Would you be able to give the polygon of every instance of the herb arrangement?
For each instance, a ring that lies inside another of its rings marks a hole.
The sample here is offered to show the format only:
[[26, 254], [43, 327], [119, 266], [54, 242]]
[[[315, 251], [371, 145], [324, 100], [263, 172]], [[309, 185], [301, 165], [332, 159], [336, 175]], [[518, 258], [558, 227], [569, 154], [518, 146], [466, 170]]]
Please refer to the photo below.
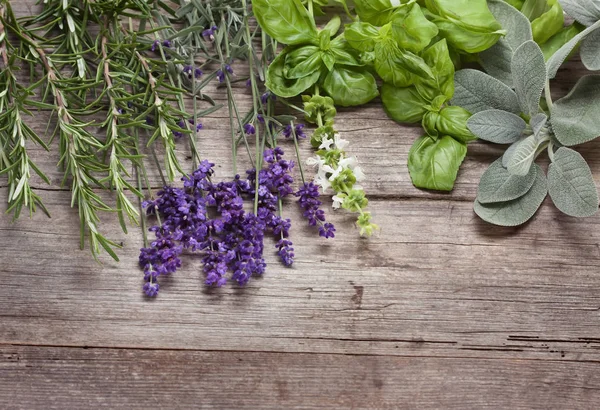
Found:
[[[484, 221], [503, 226], [519, 226], [534, 215], [548, 194], [558, 209], [570, 216], [585, 217], [597, 213], [599, 198], [588, 164], [572, 147], [600, 137], [600, 74], [582, 77], [568, 95], [553, 102], [550, 83], [564, 62], [578, 51], [587, 70], [600, 70], [600, 1], [591, 0], [275, 0], [179, 0], [167, 3], [159, 0], [45, 0], [40, 15], [16, 19], [8, 0], [0, 0], [0, 173], [8, 179], [8, 210], [16, 220], [24, 209], [48, 211], [30, 183], [34, 173], [50, 185], [49, 178], [32, 159], [28, 149], [33, 143], [47, 150], [58, 149], [64, 184], [72, 191], [72, 204], [79, 212], [82, 249], [86, 239], [95, 258], [103, 249], [116, 260], [118, 244], [101, 234], [100, 213], [115, 212], [123, 230], [141, 223], [145, 243], [140, 255], [146, 296], [157, 296], [160, 277], [180, 269], [182, 253], [196, 253], [202, 259], [207, 285], [222, 286], [230, 279], [242, 285], [266, 270], [264, 254], [270, 236], [283, 266], [293, 265], [294, 251], [285, 206], [294, 196], [308, 221], [324, 239], [335, 237], [335, 227], [326, 221], [319, 195], [332, 192], [332, 206], [354, 213], [359, 234], [367, 237], [378, 231], [361, 183], [366, 177], [348, 142], [336, 129], [337, 107], [358, 107], [380, 97], [387, 116], [400, 123], [420, 123], [424, 132], [409, 151], [408, 170], [415, 187], [451, 192], [470, 144], [478, 139], [509, 147], [482, 176], [474, 209]], [[214, 167], [197, 143], [197, 133], [204, 132], [202, 118], [223, 107], [208, 94], [221, 91], [226, 93], [234, 176], [218, 183]], [[52, 112], [48, 135], [40, 135], [29, 125], [36, 109]], [[306, 137], [309, 129], [292, 114], [315, 126], [309, 139], [316, 155], [302, 160], [298, 144]], [[193, 167], [185, 170], [176, 153], [181, 144], [189, 146]], [[152, 189], [148, 170], [149, 165], [160, 173], [163, 189]], [[251, 108], [246, 111], [236, 102], [240, 91], [251, 96]], [[238, 175], [238, 156], [246, 156], [253, 167]], [[546, 152], [551, 163], [546, 174], [535, 160]], [[156, 220], [153, 240], [147, 240], [147, 218]], [[314, 170], [313, 180], [304, 172], [303, 163]], [[301, 182], [294, 185], [293, 169], [298, 168]], [[295, 160], [287, 159], [283, 147], [294, 152]], [[565, 27], [565, 12], [576, 21]]]

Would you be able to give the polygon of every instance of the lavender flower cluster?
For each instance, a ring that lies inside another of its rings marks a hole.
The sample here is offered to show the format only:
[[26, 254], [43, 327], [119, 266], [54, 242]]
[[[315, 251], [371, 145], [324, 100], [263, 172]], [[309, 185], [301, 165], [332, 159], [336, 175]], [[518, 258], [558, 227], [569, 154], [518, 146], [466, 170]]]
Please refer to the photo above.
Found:
[[[216, 183], [211, 182], [214, 164], [204, 160], [193, 174], [183, 178], [183, 188], [165, 187], [158, 193], [156, 199], [144, 202], [147, 214], [157, 216], [159, 224], [151, 228], [157, 237], [148, 248], [141, 249], [139, 262], [144, 271], [144, 293], [152, 298], [159, 293], [158, 276], [174, 273], [181, 265], [180, 257], [184, 249], [201, 253], [207, 285], [224, 286], [227, 281], [227, 273], [232, 272], [231, 279], [244, 286], [253, 275], [261, 275], [265, 272], [266, 264], [263, 256], [265, 235], [272, 234], [276, 239], [277, 252], [284, 266], [291, 266], [294, 259], [294, 249], [289, 237], [291, 221], [278, 215], [280, 200], [294, 193], [292, 186], [293, 180], [291, 172], [295, 164], [283, 158], [284, 152], [280, 147], [265, 150], [263, 155], [266, 166], [257, 173], [255, 169], [248, 170], [246, 180], [237, 175], [232, 181]], [[320, 208], [318, 187], [311, 183], [304, 185], [295, 193], [310, 225], [320, 225], [320, 235], [326, 238], [334, 237], [335, 229], [331, 223], [325, 223], [324, 213]], [[258, 206], [255, 214], [244, 211], [244, 197], [256, 198]]]

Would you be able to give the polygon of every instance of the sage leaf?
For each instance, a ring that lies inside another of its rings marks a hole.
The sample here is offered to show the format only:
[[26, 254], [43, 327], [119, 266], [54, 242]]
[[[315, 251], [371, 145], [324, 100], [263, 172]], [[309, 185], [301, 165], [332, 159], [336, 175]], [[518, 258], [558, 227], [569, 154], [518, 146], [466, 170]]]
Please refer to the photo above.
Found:
[[523, 176], [527, 175], [530, 171], [531, 166], [536, 157], [538, 146], [539, 148], [540, 143], [535, 135], [531, 135], [520, 142], [508, 162], [507, 167], [508, 170], [511, 174]]
[[551, 79], [555, 77], [560, 67], [563, 63], [568, 57], [579, 42], [586, 38], [586, 37], [600, 28], [600, 20], [599, 20], [574, 37], [569, 41], [565, 44], [548, 59], [547, 64], [548, 77]]
[[600, 20], [600, 3], [595, 0], [560, 0], [560, 3], [564, 11], [580, 23], [586, 26], [591, 26], [596, 22]]
[[474, 210], [477, 215], [486, 222], [501, 226], [511, 227], [520, 225], [526, 222], [533, 217], [543, 202], [547, 194], [547, 184], [545, 175], [539, 168], [536, 173], [536, 178], [530, 190], [524, 195], [511, 201], [482, 204], [477, 200], [474, 205]]
[[513, 83], [511, 69], [511, 62], [515, 50], [524, 43], [533, 39], [531, 27], [528, 19], [518, 10], [512, 6], [501, 0], [488, 0], [488, 7], [494, 16], [507, 32], [506, 36], [502, 38], [492, 47], [480, 53], [480, 62], [483, 67], [489, 74], [512, 87]]
[[581, 78], [567, 96], [555, 102], [551, 111], [552, 125], [555, 136], [562, 145], [569, 146], [581, 144], [592, 140], [600, 135], [600, 75], [589, 75]]
[[582, 61], [588, 70], [595, 71], [600, 70], [600, 29], [597, 29], [584, 39], [581, 45], [580, 53]]
[[521, 140], [518, 141], [510, 145], [508, 149], [505, 152], [502, 157], [502, 163], [503, 167], [507, 168], [510, 159], [516, 150], [517, 147], [521, 141]]
[[482, 111], [492, 109], [496, 109], [518, 114], [522, 111], [521, 110], [516, 93], [510, 87], [498, 80], [478, 70], [470, 69], [464, 69], [457, 72], [454, 77], [455, 83], [455, 92], [452, 101], [452, 105], [461, 106], [473, 114]]
[[527, 124], [522, 118], [514, 114], [505, 111], [492, 109], [492, 110], [481, 111], [473, 115], [467, 122], [467, 126], [472, 133], [476, 135], [480, 139], [498, 144], [510, 144], [518, 141], [521, 137], [523, 132], [526, 128]]
[[340, 66], [336, 66], [326, 77], [323, 86], [325, 90], [334, 100], [336, 104], [346, 107], [365, 104], [379, 95], [375, 78], [367, 71], [361, 71]]
[[502, 158], [499, 158], [485, 171], [480, 180], [478, 188], [477, 199], [481, 204], [503, 202], [510, 201], [519, 198], [527, 193], [534, 184], [538, 172], [542, 172], [537, 164], [531, 168], [529, 173], [524, 176], [511, 175], [506, 168], [502, 165]]
[[560, 147], [555, 153], [553, 162], [550, 165], [548, 171], [548, 185], [549, 193], [554, 203], [558, 209], [569, 216], [580, 217], [586, 217], [594, 215], [598, 211], [599, 201], [598, 194], [590, 168], [584, 158], [577, 152], [571, 149], [564, 147]]
[[518, 96], [521, 107], [524, 113], [531, 116], [537, 114], [540, 110], [539, 106], [542, 93], [546, 84], [547, 76], [546, 65], [543, 54], [539, 46], [533, 41], [527, 41], [520, 46], [514, 53], [511, 65], [515, 89]]
[[539, 113], [534, 116], [530, 119], [530, 125], [532, 129], [533, 133], [536, 137], [539, 136], [539, 135], [543, 128], [546, 124], [548, 120], [548, 119], [547, 115], [543, 113]]
[[467, 153], [467, 148], [466, 144], [460, 142], [449, 136], [444, 136], [435, 140], [428, 136], [423, 136], [414, 143], [409, 153], [408, 166], [411, 178], [414, 185], [419, 188], [444, 191], [452, 191], [460, 167]]

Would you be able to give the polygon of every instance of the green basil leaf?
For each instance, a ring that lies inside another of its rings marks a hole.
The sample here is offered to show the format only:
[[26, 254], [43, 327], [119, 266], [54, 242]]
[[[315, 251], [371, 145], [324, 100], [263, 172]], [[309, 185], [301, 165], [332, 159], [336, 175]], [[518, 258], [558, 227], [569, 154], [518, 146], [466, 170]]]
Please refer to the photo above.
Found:
[[592, 140], [600, 136], [600, 75], [590, 75], [580, 79], [568, 95], [554, 103], [551, 112], [552, 126], [556, 137], [560, 143], [566, 146], [571, 146], [581, 144]]
[[331, 42], [329, 50], [335, 58], [336, 65], [337, 64], [353, 66], [360, 66], [364, 65], [357, 50], [353, 49], [347, 41], [345, 37], [345, 32], [337, 37]]
[[460, 167], [467, 153], [467, 146], [451, 137], [446, 135], [436, 140], [434, 140], [428, 136], [424, 136], [418, 139], [413, 145], [409, 153], [408, 166], [412, 182], [418, 188], [445, 191], [450, 191], [454, 188], [454, 184]]
[[533, 217], [543, 202], [547, 195], [547, 184], [545, 174], [539, 169], [538, 169], [535, 181], [530, 190], [524, 195], [512, 201], [483, 204], [477, 201], [474, 203], [474, 210], [477, 215], [486, 222], [501, 226], [517, 226], [523, 224]]
[[440, 116], [439, 112], [430, 111], [425, 113], [422, 120], [422, 126], [426, 133], [435, 140], [439, 137], [439, 132], [437, 127], [437, 123]]
[[349, 25], [346, 25], [344, 33], [347, 42], [355, 49], [362, 52], [369, 52], [374, 50], [376, 40], [379, 35], [379, 30], [374, 26], [368, 23], [360, 22], [355, 22]]
[[563, 10], [558, 0], [544, 0], [545, 3], [550, 6], [550, 9], [537, 18], [532, 21], [531, 24], [534, 40], [539, 44], [543, 44], [554, 35], [560, 31], [564, 26], [564, 15]]
[[267, 72], [266, 81], [266, 85], [268, 89], [280, 97], [287, 98], [293, 97], [298, 95], [316, 83], [319, 79], [321, 72], [318, 70], [304, 77], [296, 79], [289, 79], [284, 76], [284, 67], [287, 54], [285, 49], [280, 54], [270, 65]]
[[456, 72], [454, 80], [455, 82], [455, 92], [452, 101], [453, 105], [460, 106], [472, 113], [483, 111], [490, 109], [498, 109], [516, 114], [520, 114], [521, 110], [517, 96], [513, 90], [503, 83], [496, 79], [480, 71], [471, 69], [466, 69]]
[[320, 52], [322, 60], [325, 65], [329, 71], [333, 70], [334, 66], [336, 62], [334, 55], [329, 51], [324, 51], [326, 52]]
[[355, 106], [364, 104], [370, 101], [379, 95], [375, 78], [367, 71], [354, 69], [340, 66], [336, 66], [326, 77], [323, 86], [328, 95], [334, 99], [336, 105], [347, 106]]
[[381, 89], [381, 96], [385, 111], [389, 117], [398, 122], [403, 123], [418, 123], [428, 111], [426, 107], [427, 103], [414, 87], [400, 88], [396, 87], [391, 84], [385, 83]]
[[305, 77], [319, 70], [322, 66], [322, 54], [317, 46], [306, 46], [291, 50], [286, 53], [285, 62], [283, 72], [284, 77], [288, 79], [296, 79]]
[[400, 51], [395, 43], [378, 43], [375, 47], [375, 55], [374, 68], [383, 81], [398, 87], [406, 87], [413, 84], [413, 73], [407, 70], [400, 56]]
[[436, 25], [428, 20], [423, 13], [421, 7], [415, 3], [407, 14], [396, 16], [392, 21], [392, 36], [398, 43], [400, 47], [415, 53], [419, 52], [429, 45], [432, 39], [438, 35], [439, 31]]
[[427, 49], [422, 55], [423, 60], [431, 69], [434, 78], [428, 78], [420, 77], [415, 80], [415, 85], [419, 93], [429, 100], [432, 100], [436, 96], [441, 94], [445, 96], [449, 99], [454, 95], [454, 80], [455, 68], [450, 56], [446, 41], [444, 38]]
[[261, 27], [269, 36], [282, 43], [290, 45], [309, 44], [318, 44], [318, 33], [313, 19], [301, 3], [300, 0], [289, 0], [285, 1], [271, 0], [252, 0], [252, 4], [254, 15]]
[[542, 172], [541, 168], [536, 165], [532, 167], [527, 175], [523, 176], [517, 176], [509, 173], [507, 169], [502, 164], [502, 157], [493, 163], [484, 173], [481, 178], [478, 186], [477, 201], [482, 204], [512, 201], [521, 197], [529, 191], [535, 182], [538, 172]]
[[510, 144], [518, 141], [521, 137], [523, 132], [526, 128], [527, 124], [522, 118], [514, 114], [505, 111], [492, 109], [479, 112], [475, 114], [468, 120], [467, 125], [470, 131], [478, 137], [483, 140], [498, 144]]
[[470, 53], [477, 53], [486, 50], [497, 42], [506, 32], [496, 20], [488, 8], [486, 0], [425, 0], [426, 7], [437, 16], [433, 21], [438, 27], [442, 35], [452, 47]]
[[399, 13], [403, 14], [407, 12], [405, 5], [401, 3], [407, 3], [408, 0], [354, 0], [356, 12], [361, 20], [372, 24], [376, 26], [382, 26], [390, 22], [394, 14]]
[[562, 47], [580, 33], [584, 30], [580, 24], [576, 23], [564, 28], [540, 46], [544, 54], [545, 61], [547, 61]]
[[541, 16], [546, 10], [547, 4], [547, 0], [525, 0], [523, 5], [520, 11], [531, 21]]
[[471, 115], [468, 111], [460, 107], [454, 106], [448, 106], [441, 110], [437, 119], [436, 127], [439, 133], [443, 135], [448, 135], [461, 142], [466, 144], [467, 143], [477, 139], [477, 138], [467, 127], [467, 122]]
[[339, 15], [335, 15], [327, 24], [323, 29], [323, 31], [329, 32], [330, 37], [332, 37], [336, 35], [339, 30], [341, 26], [341, 19]]
[[546, 66], [543, 54], [539, 46], [533, 41], [529, 41], [522, 44], [514, 53], [511, 66], [515, 88], [522, 109], [524, 113], [530, 116], [537, 114], [540, 110], [539, 106], [542, 93], [546, 84], [547, 78]]
[[578, 217], [586, 217], [594, 215], [598, 211], [599, 203], [599, 199], [598, 194], [590, 168], [584, 158], [577, 152], [571, 149], [564, 147], [560, 147], [554, 155], [554, 159], [548, 169], [548, 185], [549, 193], [556, 207], [564, 213], [571, 216]]
[[590, 34], [587, 38], [584, 39], [581, 45], [581, 50], [580, 52], [582, 61], [585, 66], [588, 70], [595, 71], [600, 70], [600, 28]]
[[595, 0], [561, 0], [561, 4], [564, 10], [572, 17], [580, 23], [586, 26], [591, 26], [600, 20], [600, 4]]

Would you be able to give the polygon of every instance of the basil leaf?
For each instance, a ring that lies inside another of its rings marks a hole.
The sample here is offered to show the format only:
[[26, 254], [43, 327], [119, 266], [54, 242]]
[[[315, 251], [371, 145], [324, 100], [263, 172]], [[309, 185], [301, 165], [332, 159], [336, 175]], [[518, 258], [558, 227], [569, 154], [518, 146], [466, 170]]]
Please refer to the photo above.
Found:
[[423, 13], [421, 7], [415, 3], [406, 15], [399, 15], [392, 20], [392, 36], [398, 43], [400, 47], [415, 53], [419, 52], [429, 45], [432, 39], [438, 35], [439, 31], [436, 25], [428, 20]]
[[382, 26], [390, 22], [394, 14], [399, 13], [406, 13], [406, 7], [402, 3], [406, 3], [408, 0], [354, 0], [356, 12], [361, 20], [372, 24], [376, 26]]
[[518, 141], [521, 137], [523, 132], [526, 128], [527, 124], [522, 118], [514, 114], [505, 111], [492, 109], [479, 112], [475, 114], [468, 120], [467, 125], [468, 129], [479, 138], [483, 140], [498, 144], [510, 144]]
[[[564, 26], [564, 15], [563, 10], [558, 0], [543, 0], [545, 13], [532, 20], [531, 25], [534, 38], [537, 44], [542, 44], [549, 40], [554, 35], [560, 31]], [[546, 9], [550, 6], [549, 10]]]
[[444, 191], [452, 191], [460, 167], [467, 153], [467, 146], [451, 137], [446, 135], [436, 140], [434, 140], [428, 136], [424, 136], [418, 139], [413, 145], [409, 153], [408, 166], [412, 182], [416, 187], [420, 188]]
[[355, 49], [362, 52], [369, 52], [374, 50], [376, 40], [379, 34], [379, 30], [374, 26], [368, 23], [360, 22], [355, 22], [349, 25], [346, 25], [344, 33], [346, 39], [351, 46]]
[[466, 69], [456, 72], [454, 79], [455, 83], [455, 92], [451, 104], [463, 107], [471, 113], [475, 113], [490, 109], [497, 109], [507, 111], [516, 114], [520, 114], [521, 110], [519, 105], [518, 98], [514, 91], [506, 85], [498, 80], [480, 71], [471, 69]]
[[300, 0], [289, 0], [285, 1], [271, 0], [252, 0], [253, 13], [261, 27], [269, 36], [282, 43], [290, 45], [308, 44], [318, 44], [318, 33], [313, 19], [301, 3]]
[[581, 78], [567, 96], [555, 102], [551, 111], [552, 126], [556, 137], [560, 143], [566, 146], [571, 146], [581, 144], [592, 140], [600, 136], [600, 76], [596, 75], [589, 75]]
[[542, 93], [546, 84], [547, 78], [546, 66], [543, 54], [539, 46], [533, 41], [529, 41], [522, 44], [514, 53], [511, 66], [515, 88], [522, 109], [524, 113], [530, 116], [537, 114], [540, 110], [539, 106]]
[[506, 32], [496, 20], [487, 6], [486, 0], [425, 0], [426, 7], [437, 16], [432, 20], [438, 27], [442, 36], [447, 39], [449, 44], [455, 48], [470, 53], [477, 53], [487, 49], [497, 42]]
[[330, 36], [331, 37], [335, 36], [339, 30], [341, 26], [341, 19], [339, 15], [335, 15], [327, 24], [323, 29], [323, 31], [328, 32]]
[[331, 41], [330, 45], [329, 50], [335, 58], [336, 64], [354, 66], [363, 66], [364, 64], [361, 60], [359, 53], [354, 49], [349, 44], [345, 37], [345, 32]]
[[455, 68], [450, 56], [446, 41], [444, 38], [427, 49], [422, 55], [424, 62], [430, 67], [433, 74], [433, 78], [428, 78], [420, 77], [415, 80], [415, 85], [419, 93], [427, 99], [431, 100], [440, 94], [445, 95], [448, 99], [452, 98], [454, 91], [454, 80]]
[[387, 115], [394, 120], [401, 123], [418, 123], [428, 111], [426, 107], [427, 103], [414, 87], [399, 88], [385, 82], [381, 89], [381, 98]]
[[511, 174], [516, 175], [524, 176], [528, 174], [533, 163], [536, 157], [537, 151], [541, 143], [536, 137], [535, 135], [531, 135], [520, 142], [517, 146], [507, 165], [507, 169]]
[[422, 58], [408, 51], [402, 51], [392, 39], [385, 39], [375, 45], [375, 69], [384, 82], [388, 82], [400, 87], [404, 87], [412, 84], [412, 74], [429, 79], [434, 77], [431, 69]]
[[530, 190], [524, 195], [512, 201], [483, 204], [477, 201], [474, 203], [474, 211], [483, 220], [490, 223], [501, 226], [518, 226], [528, 221], [538, 210], [547, 195], [547, 184], [545, 174], [538, 168], [535, 181]]
[[275, 59], [270, 65], [267, 72], [266, 81], [266, 87], [278, 96], [286, 98], [293, 97], [301, 93], [306, 90], [318, 81], [320, 76], [320, 69], [304, 77], [296, 79], [289, 79], [285, 77], [284, 72], [285, 61], [287, 56], [287, 49], [284, 49]]
[[540, 46], [544, 54], [545, 60], [547, 61], [562, 47], [576, 36], [583, 30], [583, 26], [578, 23], [565, 27], [560, 31], [543, 44]]
[[598, 21], [574, 37], [558, 50], [552, 56], [547, 62], [548, 77], [551, 79], [555, 77], [560, 67], [580, 41], [584, 39], [589, 35], [599, 29], [600, 29], [600, 19]]
[[313, 73], [321, 68], [322, 64], [322, 54], [317, 46], [304, 46], [289, 51], [286, 56], [283, 71], [283, 75], [288, 79], [296, 79], [304, 77]]
[[337, 66], [326, 76], [323, 86], [328, 95], [334, 99], [336, 105], [347, 106], [353, 106], [365, 104], [379, 95], [377, 87], [376, 81], [372, 74], [366, 71], [360, 71], [345, 67]]
[[525, 16], [516, 9], [503, 1], [499, 0], [492, 0], [488, 2], [489, 9], [495, 17], [507, 31], [506, 37], [502, 38], [492, 47], [480, 53], [480, 62], [484, 69], [491, 75], [512, 87], [513, 83], [511, 68], [512, 58], [515, 50], [525, 42], [533, 39], [531, 25]]
[[542, 172], [541, 168], [537, 165], [532, 167], [527, 175], [523, 176], [517, 176], [509, 173], [507, 169], [502, 164], [502, 157], [493, 163], [484, 173], [481, 178], [478, 186], [477, 201], [482, 204], [504, 202], [511, 201], [521, 197], [529, 191], [535, 182], [538, 172]]
[[478, 138], [467, 128], [467, 122], [471, 115], [468, 111], [460, 107], [454, 106], [448, 106], [443, 109], [440, 112], [436, 122], [436, 128], [440, 135], [449, 135], [455, 139], [465, 144]]
[[547, 0], [525, 0], [523, 5], [520, 11], [531, 21], [541, 16], [545, 12], [547, 4]]
[[327, 52], [320, 52], [322, 60], [325, 65], [329, 71], [333, 70], [335, 63], [336, 63], [335, 58], [333, 55], [330, 51], [325, 51]]
[[580, 23], [586, 26], [591, 26], [598, 21], [600, 21], [600, 4], [594, 0], [561, 0], [561, 4], [564, 10], [572, 17]]
[[598, 29], [591, 33], [588, 37], [584, 39], [581, 45], [580, 55], [583, 63], [588, 70], [595, 71], [600, 70], [600, 29]]
[[564, 213], [571, 216], [578, 217], [586, 217], [594, 215], [598, 211], [599, 203], [599, 199], [597, 191], [590, 168], [584, 158], [577, 152], [569, 148], [561, 147], [556, 152], [553, 160], [548, 169], [548, 183], [549, 193], [556, 207]]

